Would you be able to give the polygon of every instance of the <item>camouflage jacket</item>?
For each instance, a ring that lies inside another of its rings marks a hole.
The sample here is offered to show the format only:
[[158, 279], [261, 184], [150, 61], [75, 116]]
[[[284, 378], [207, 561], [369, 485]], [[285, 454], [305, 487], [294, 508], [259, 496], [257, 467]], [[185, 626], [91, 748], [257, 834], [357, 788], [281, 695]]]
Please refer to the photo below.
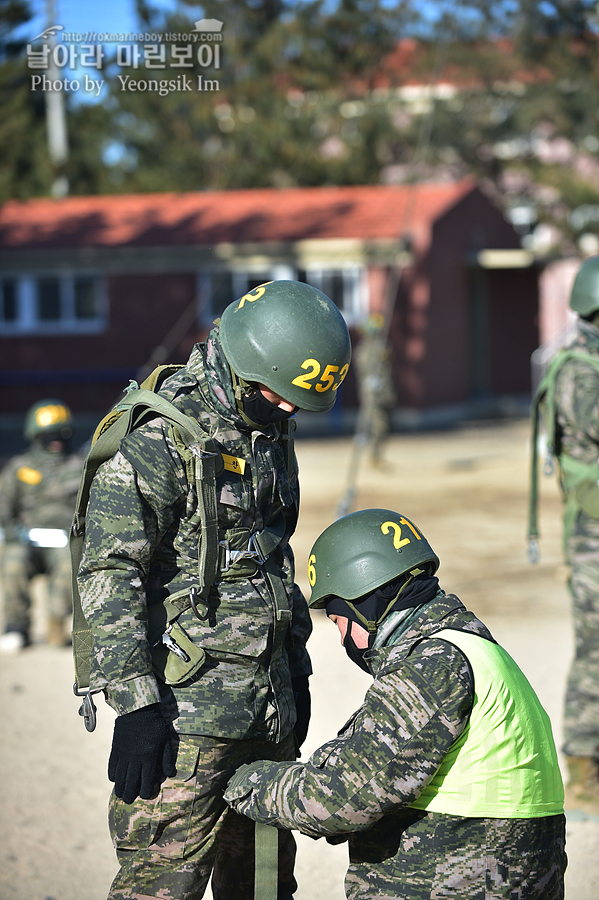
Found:
[[[584, 463], [597, 463], [599, 456], [599, 372], [582, 360], [570, 359], [565, 362], [557, 375], [555, 397], [558, 445], [561, 452]], [[586, 354], [599, 358], [599, 329], [582, 319], [578, 319], [577, 335], [567, 349], [574, 349]]]
[[[482, 866], [483, 892], [477, 875], [474, 889], [466, 877], [463, 884], [458, 880], [456, 863], [463, 854], [481, 856], [493, 850], [485, 845], [485, 823], [494, 828], [492, 820], [447, 816], [407, 808], [435, 773], [446, 752], [467, 725], [475, 691], [470, 668], [462, 653], [447, 641], [431, 639], [436, 632], [446, 627], [491, 637], [485, 626], [452, 595], [441, 594], [394, 645], [392, 633], [383, 647], [366, 654], [375, 679], [361, 706], [335, 738], [318, 749], [306, 763], [261, 762], [243, 766], [230, 782], [224, 799], [237, 811], [260, 823], [298, 830], [314, 838], [325, 836], [332, 844], [349, 838], [351, 866], [345, 883], [351, 897], [407, 896], [421, 898], [446, 895], [431, 892], [431, 885], [446, 866], [453, 888], [446, 896], [479, 897], [484, 895], [484, 861]], [[524, 853], [527, 846], [527, 820], [510, 820], [510, 841]], [[471, 841], [462, 846], [461, 836], [472, 834]], [[498, 892], [494, 897], [514, 896]], [[417, 859], [409, 858], [414, 847]]]
[[[108, 702], [119, 715], [160, 700], [165, 714], [179, 732], [231, 738], [278, 740], [290, 731], [296, 718], [290, 678], [312, 672], [305, 645], [312, 628], [306, 602], [294, 581], [294, 558], [287, 542], [273, 553], [288, 612], [284, 618], [275, 614], [273, 597], [262, 571], [256, 565], [217, 577], [210, 596], [212, 614], [203, 622], [189, 609], [177, 620], [190, 638], [207, 652], [206, 661], [196, 676], [181, 686], [168, 687], [154, 675], [148, 631], [148, 616], [160, 601], [197, 583], [200, 520], [195, 485], [188, 480], [173, 430], [161, 419], [155, 419], [123, 439], [118, 454], [101, 466], [92, 484], [86, 524], [86, 537], [78, 579], [83, 609], [94, 636], [94, 661], [91, 677], [92, 688], [104, 688]], [[241, 530], [246, 547], [249, 533], [260, 531], [281, 513], [292, 516], [298, 504], [297, 465], [288, 473], [275, 425], [252, 433], [237, 413], [230, 374], [215, 328], [204, 344], [195, 347], [186, 367], [166, 380], [159, 393], [199, 421], [224, 455], [225, 466], [217, 477], [218, 538], [224, 541]]]
[[421, 616], [399, 643], [367, 652], [368, 663], [375, 677], [362, 705], [333, 740], [320, 747], [306, 763], [295, 764], [263, 763], [248, 768], [246, 781], [236, 789], [237, 797], [227, 796], [236, 810], [260, 822], [297, 829], [311, 836], [334, 836], [368, 829], [385, 814], [410, 804], [433, 775], [448, 749], [466, 726], [473, 702], [473, 688], [468, 664], [458, 649], [443, 641], [421, 640], [444, 627], [461, 628], [488, 636], [486, 629], [453, 595], [442, 595], [423, 620]]
[[61, 452], [53, 454], [35, 441], [29, 450], [11, 459], [3, 469], [0, 480], [0, 527], [4, 529], [5, 541], [17, 541], [21, 530], [36, 527], [62, 529], [68, 532], [71, 526], [83, 463], [81, 455]]

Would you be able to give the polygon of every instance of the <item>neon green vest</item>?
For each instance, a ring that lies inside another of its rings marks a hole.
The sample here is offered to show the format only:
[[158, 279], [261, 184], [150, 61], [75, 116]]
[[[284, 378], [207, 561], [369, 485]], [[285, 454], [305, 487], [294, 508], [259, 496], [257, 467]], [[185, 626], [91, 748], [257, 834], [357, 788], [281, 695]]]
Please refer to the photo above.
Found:
[[504, 649], [474, 634], [445, 629], [434, 635], [455, 645], [466, 655], [474, 674], [475, 696], [470, 720], [465, 730], [449, 750], [431, 781], [411, 806], [426, 811], [469, 817], [500, 818], [533, 818], [561, 814], [563, 810], [564, 793], [549, 719], [527, 679]]

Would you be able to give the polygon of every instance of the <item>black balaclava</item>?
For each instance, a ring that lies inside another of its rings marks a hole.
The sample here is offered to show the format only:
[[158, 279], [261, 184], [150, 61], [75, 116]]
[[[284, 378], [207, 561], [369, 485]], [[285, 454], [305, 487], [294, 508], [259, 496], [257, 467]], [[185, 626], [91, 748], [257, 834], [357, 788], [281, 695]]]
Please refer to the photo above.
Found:
[[71, 426], [64, 426], [64, 427], [55, 431], [45, 431], [39, 434], [37, 439], [42, 447], [47, 451], [49, 444], [56, 442], [61, 442], [63, 446], [63, 451], [66, 452], [69, 448], [70, 443], [73, 433]]
[[267, 399], [256, 386], [252, 386], [253, 390], [243, 396], [242, 401], [244, 412], [249, 419], [259, 425], [265, 426], [288, 419], [295, 414], [296, 409], [289, 411], [284, 410]]
[[[327, 601], [325, 609], [327, 616], [333, 614], [345, 617], [350, 620], [343, 642], [348, 657], [366, 672], [370, 671], [364, 659], [364, 654], [373, 646], [378, 626], [391, 612], [420, 606], [433, 599], [438, 589], [438, 578], [429, 575], [421, 569], [411, 573], [405, 574], [370, 593], [350, 602], [340, 597], [332, 597]], [[363, 649], [357, 647], [352, 636], [352, 622], [354, 622], [369, 631], [368, 647]]]
[[234, 394], [238, 410], [247, 425], [251, 427], [266, 428], [270, 425], [288, 419], [296, 413], [297, 407], [290, 411], [283, 410], [276, 404], [266, 399], [256, 383], [248, 382], [237, 375], [233, 369], [229, 367]]

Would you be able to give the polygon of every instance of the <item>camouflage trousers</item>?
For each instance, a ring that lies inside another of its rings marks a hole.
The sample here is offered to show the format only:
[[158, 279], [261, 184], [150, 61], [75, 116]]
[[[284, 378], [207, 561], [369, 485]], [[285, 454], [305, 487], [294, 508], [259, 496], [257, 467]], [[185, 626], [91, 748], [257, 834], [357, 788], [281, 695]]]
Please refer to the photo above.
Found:
[[63, 548], [42, 548], [14, 542], [4, 544], [0, 561], [0, 574], [2, 581], [4, 600], [4, 616], [5, 630], [16, 630], [28, 635], [30, 628], [30, 609], [31, 605], [30, 582], [34, 576], [44, 574], [48, 575], [47, 599], [48, 597], [48, 615], [63, 618], [70, 614], [72, 607], [70, 552], [68, 546]]
[[[205, 736], [178, 735], [176, 777], [165, 781], [158, 796], [151, 800], [138, 800], [129, 805], [111, 795], [109, 821], [120, 869], [111, 886], [108, 900], [201, 900], [212, 872], [212, 891], [214, 900], [254, 900], [254, 822], [229, 810], [222, 797], [228, 780], [240, 765], [261, 759], [292, 760], [297, 756], [293, 733], [279, 744], [253, 741], [221, 740]], [[296, 846], [291, 832], [280, 831], [279, 836], [279, 900], [290, 900], [297, 886], [293, 874]]]
[[415, 811], [399, 816], [387, 816], [368, 831], [350, 837], [350, 863], [345, 882], [346, 895], [349, 900], [424, 900], [448, 898], [463, 900], [564, 900], [564, 875], [567, 863], [565, 851], [565, 817], [561, 815], [536, 819], [498, 819], [468, 818]]
[[572, 610], [575, 640], [575, 655], [568, 675], [566, 693], [564, 721], [564, 751], [566, 755], [599, 758], [599, 521], [581, 512], [576, 519], [567, 543], [570, 572], [569, 586], [572, 599]]

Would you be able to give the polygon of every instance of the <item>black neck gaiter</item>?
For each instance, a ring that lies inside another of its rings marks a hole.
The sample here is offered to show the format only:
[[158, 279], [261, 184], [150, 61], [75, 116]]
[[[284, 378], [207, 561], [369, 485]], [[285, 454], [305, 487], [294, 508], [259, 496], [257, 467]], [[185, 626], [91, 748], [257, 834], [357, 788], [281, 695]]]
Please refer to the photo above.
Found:
[[[369, 646], [363, 649], [358, 647], [355, 642], [352, 635], [352, 621], [348, 619], [348, 627], [343, 641], [343, 645], [350, 660], [360, 667], [364, 672], [371, 673], [364, 659], [364, 654], [370, 647], [371, 642], [369, 638]], [[371, 638], [375, 638], [373, 634]]]
[[295, 409], [291, 411], [287, 411], [282, 409], [275, 404], [267, 400], [262, 394], [259, 389], [255, 389], [252, 393], [245, 395], [242, 399], [243, 408], [246, 415], [249, 419], [259, 425], [265, 426], [288, 419], [295, 414]]
[[[325, 608], [327, 616], [335, 614], [349, 619], [348, 629], [343, 641], [343, 645], [349, 658], [366, 672], [370, 671], [363, 658], [367, 650], [373, 646], [376, 636], [376, 628], [392, 611], [417, 607], [432, 600], [437, 592], [439, 583], [437, 578], [423, 573], [417, 576], [398, 594], [399, 589], [408, 576], [403, 576], [377, 589], [369, 594], [349, 602], [340, 597], [334, 596], [327, 601]], [[356, 646], [351, 633], [351, 623], [354, 622], [366, 629], [365, 618], [369, 624], [369, 647], [362, 650]], [[356, 614], [356, 607], [360, 612], [362, 619]], [[392, 603], [394, 596], [396, 600]]]

